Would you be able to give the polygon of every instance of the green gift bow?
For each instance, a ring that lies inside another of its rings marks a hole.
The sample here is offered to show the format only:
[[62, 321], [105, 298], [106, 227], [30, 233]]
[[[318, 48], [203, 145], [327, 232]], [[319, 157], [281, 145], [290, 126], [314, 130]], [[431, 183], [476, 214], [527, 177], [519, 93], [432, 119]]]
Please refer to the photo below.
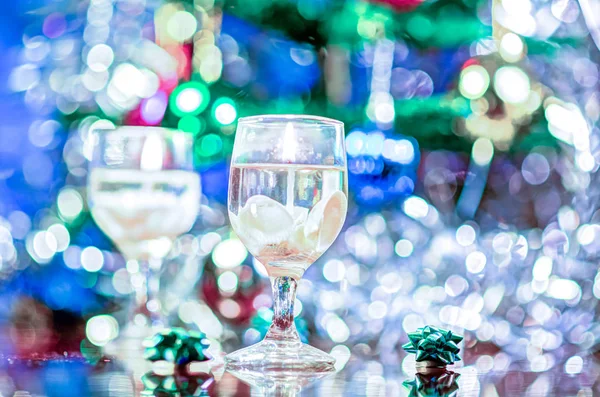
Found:
[[403, 382], [403, 386], [409, 389], [409, 397], [450, 397], [453, 393], [459, 389], [457, 381], [460, 376], [460, 374], [448, 371], [444, 371], [443, 373], [434, 375], [421, 374], [417, 373], [415, 379], [411, 381], [407, 380]]
[[144, 342], [145, 349], [144, 354], [144, 358], [151, 361], [167, 361], [179, 365], [185, 365], [192, 362], [200, 362], [210, 360], [210, 356], [207, 351], [209, 344], [204, 333], [196, 331], [187, 331], [181, 328], [171, 328], [161, 331]]
[[437, 361], [447, 365], [452, 364], [457, 361], [462, 360], [458, 354], [460, 350], [457, 344], [463, 340], [463, 337], [457, 334], [453, 334], [451, 331], [431, 326], [426, 326], [416, 330], [416, 332], [408, 333], [409, 341], [401, 347], [409, 353], [416, 353], [416, 362], [427, 361]]

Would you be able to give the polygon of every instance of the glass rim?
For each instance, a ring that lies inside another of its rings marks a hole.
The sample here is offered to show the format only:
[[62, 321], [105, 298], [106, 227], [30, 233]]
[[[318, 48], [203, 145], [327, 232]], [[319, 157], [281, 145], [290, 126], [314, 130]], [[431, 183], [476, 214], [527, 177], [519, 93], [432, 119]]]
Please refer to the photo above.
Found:
[[319, 123], [324, 125], [339, 126], [343, 126], [344, 122], [337, 120], [321, 116], [297, 114], [266, 114], [262, 115], [258, 115], [242, 117], [238, 119], [238, 124], [259, 124], [271, 121], [275, 121], [286, 122], [295, 121], [308, 124], [311, 122]]

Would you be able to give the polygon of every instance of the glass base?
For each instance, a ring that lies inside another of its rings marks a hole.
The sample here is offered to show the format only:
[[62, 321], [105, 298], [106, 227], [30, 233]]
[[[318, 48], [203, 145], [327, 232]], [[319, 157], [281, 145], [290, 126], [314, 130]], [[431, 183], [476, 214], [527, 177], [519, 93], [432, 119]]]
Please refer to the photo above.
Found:
[[292, 370], [296, 372], [329, 372], [334, 371], [335, 358], [332, 356], [316, 348], [298, 341], [266, 339], [256, 344], [229, 354], [225, 358], [228, 370], [234, 371], [238, 370], [271, 371], [279, 371]]

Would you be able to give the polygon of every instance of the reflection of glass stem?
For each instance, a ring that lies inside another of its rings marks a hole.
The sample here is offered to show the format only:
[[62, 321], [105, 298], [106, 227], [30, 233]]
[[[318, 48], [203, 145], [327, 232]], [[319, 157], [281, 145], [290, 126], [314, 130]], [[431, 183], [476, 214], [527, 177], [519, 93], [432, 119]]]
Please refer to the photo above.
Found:
[[[285, 127], [282, 156], [284, 161], [291, 163], [295, 161], [297, 148], [296, 135], [293, 124], [289, 121]], [[295, 177], [295, 170], [289, 169], [287, 177], [286, 207], [289, 213], [293, 216], [294, 212], [294, 199]]]
[[285, 275], [281, 277], [271, 277], [274, 304], [273, 308], [274, 312], [272, 323], [264, 340], [283, 340], [291, 342], [296, 342], [300, 343], [300, 339], [294, 323], [294, 304], [297, 285], [297, 281], [293, 278]]
[[144, 283], [140, 286], [135, 288], [135, 294], [136, 306], [132, 317], [137, 314], [141, 314], [146, 318], [148, 326], [153, 327], [151, 326], [157, 325], [161, 326], [165, 325], [163, 313], [160, 301], [159, 290], [160, 292], [160, 273], [152, 269], [149, 262], [150, 261], [138, 261], [140, 268], [140, 272], [144, 277]]
[[295, 397], [301, 390], [300, 386], [293, 382], [292, 383], [280, 382], [275, 381], [274, 384], [266, 386], [261, 388], [261, 395], [268, 397]]
[[295, 178], [295, 174], [294, 170], [290, 170], [288, 171], [287, 180], [287, 185], [286, 208], [291, 215], [294, 216], [294, 200]]

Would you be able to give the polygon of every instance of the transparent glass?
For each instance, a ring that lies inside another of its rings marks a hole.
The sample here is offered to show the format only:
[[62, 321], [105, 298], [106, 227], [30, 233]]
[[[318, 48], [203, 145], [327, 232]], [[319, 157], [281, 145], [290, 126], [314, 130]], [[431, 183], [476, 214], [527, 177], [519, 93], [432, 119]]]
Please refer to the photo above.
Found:
[[200, 203], [200, 178], [193, 168], [193, 138], [188, 134], [180, 131], [154, 127], [120, 127], [115, 129], [95, 131], [91, 136], [92, 150], [88, 180], [88, 201], [92, 216], [98, 226], [115, 244], [127, 260], [136, 299], [130, 314], [128, 332], [140, 333], [140, 338], [151, 333], [151, 328], [160, 328], [166, 326], [165, 314], [159, 298], [160, 274], [163, 259], [169, 252], [175, 239], [190, 230], [198, 215]]
[[238, 123], [231, 165], [228, 202], [229, 216], [233, 229], [252, 255], [265, 266], [271, 279], [274, 301], [274, 318], [265, 339], [260, 343], [227, 355], [228, 368], [258, 369], [262, 370], [293, 369], [319, 371], [332, 369], [334, 358], [318, 349], [301, 343], [294, 324], [294, 304], [297, 284], [307, 268], [329, 248], [341, 230], [347, 213], [347, 171], [343, 124], [339, 121], [311, 116], [275, 115], [241, 118]]

